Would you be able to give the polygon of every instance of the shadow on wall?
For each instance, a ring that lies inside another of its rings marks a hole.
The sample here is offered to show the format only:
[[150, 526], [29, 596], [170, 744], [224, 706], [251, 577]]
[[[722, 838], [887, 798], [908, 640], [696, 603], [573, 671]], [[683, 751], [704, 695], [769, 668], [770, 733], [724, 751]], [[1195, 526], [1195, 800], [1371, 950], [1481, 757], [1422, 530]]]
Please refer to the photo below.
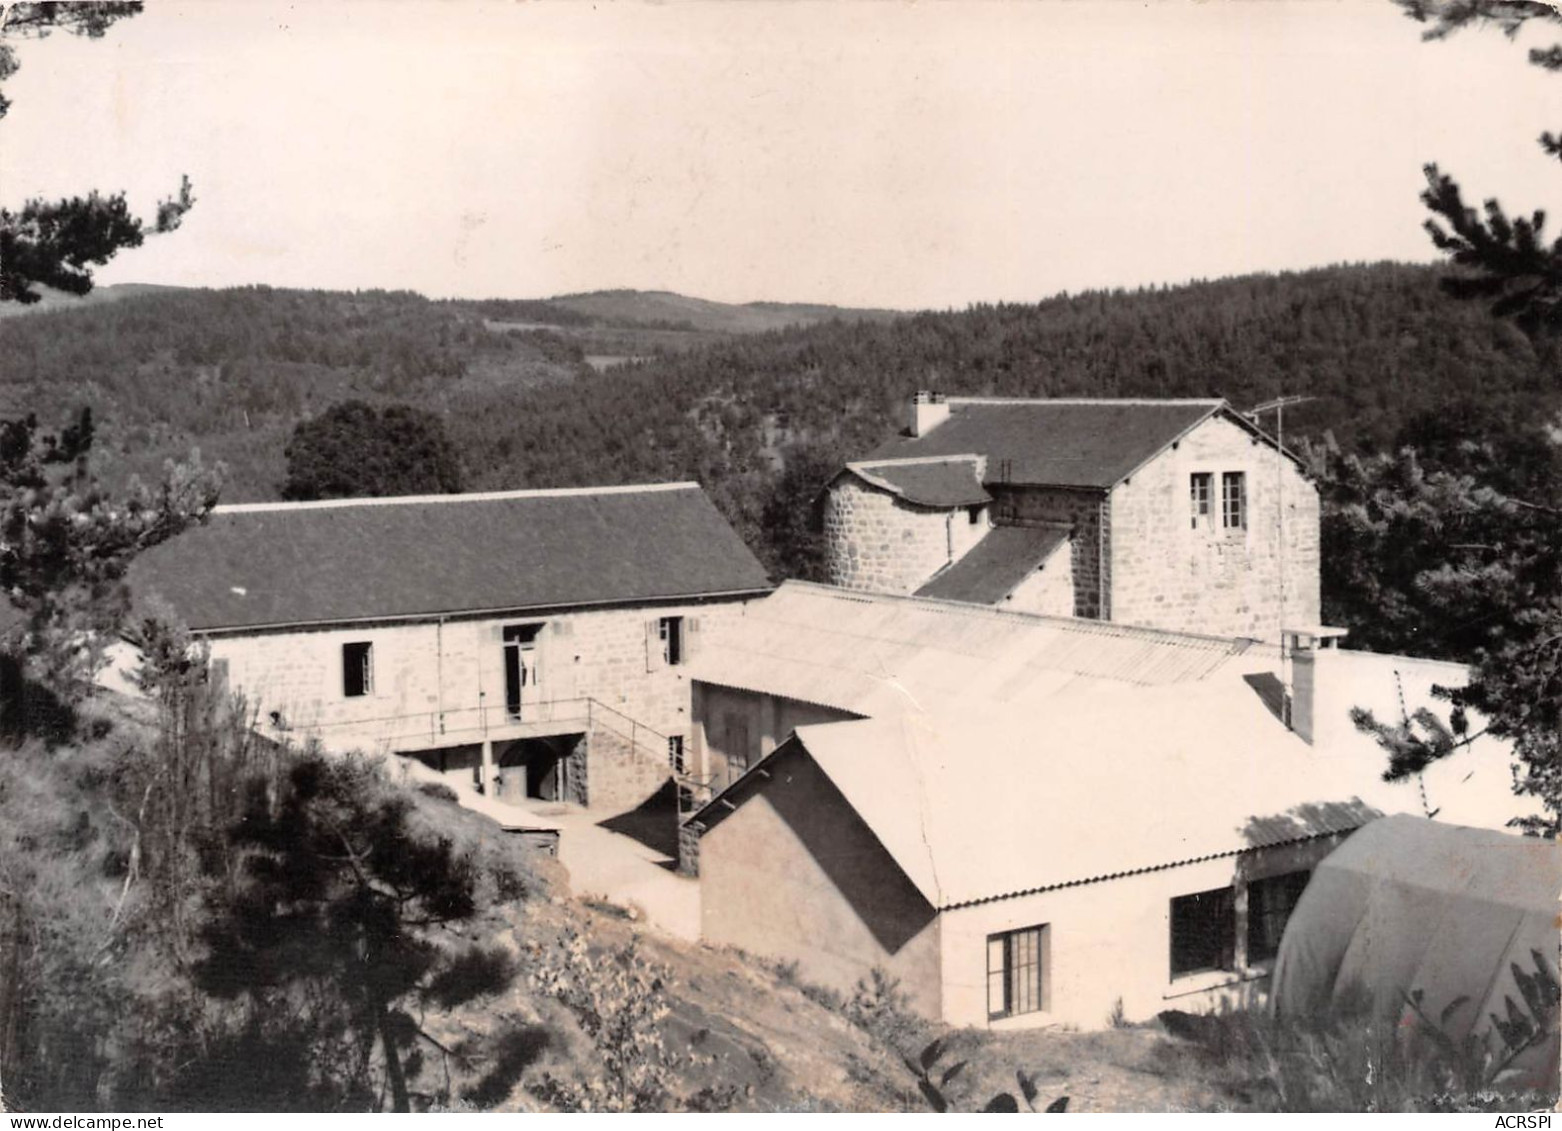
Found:
[[936, 917], [936, 911], [911, 882], [845, 798], [811, 760], [792, 753], [784, 774], [780, 765], [775, 766], [775, 779], [765, 791], [766, 799], [888, 955], [895, 955]]

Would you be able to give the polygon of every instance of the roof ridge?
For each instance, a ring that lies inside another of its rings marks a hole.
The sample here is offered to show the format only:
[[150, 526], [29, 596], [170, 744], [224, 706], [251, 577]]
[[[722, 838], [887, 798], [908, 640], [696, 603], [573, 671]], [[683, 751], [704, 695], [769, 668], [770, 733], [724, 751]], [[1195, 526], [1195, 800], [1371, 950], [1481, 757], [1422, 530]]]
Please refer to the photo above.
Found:
[[985, 618], [1022, 620], [1052, 624], [1065, 630], [1097, 635], [1114, 635], [1132, 638], [1162, 640], [1171, 643], [1219, 643], [1225, 645], [1235, 654], [1245, 652], [1261, 642], [1248, 638], [1184, 632], [1096, 619], [1046, 614], [909, 594], [884, 593], [847, 589], [826, 583], [788, 579], [771, 592], [776, 595], [791, 589], [799, 589], [826, 594], [836, 599], [865, 604], [888, 601], [926, 606], [931, 611]]
[[983, 457], [976, 453], [961, 453], [950, 455], [911, 456], [848, 461], [845, 466], [852, 469], [871, 468], [886, 465], [903, 465], [929, 463], [968, 462], [979, 462]]
[[382, 497], [363, 497], [292, 502], [272, 502], [229, 504], [214, 507], [212, 513], [217, 515], [232, 514], [285, 512], [367, 506], [389, 506], [403, 504], [486, 502], [528, 498], [553, 498], [701, 489], [694, 480], [666, 483], [568, 488], [525, 489], [505, 491]]
[[1224, 397], [1202, 398], [1019, 398], [997, 397], [951, 397], [946, 398], [946, 403], [952, 406], [957, 405], [1092, 405], [1115, 406], [1139, 405], [1146, 406], [1192, 405], [1215, 407], [1228, 404]]

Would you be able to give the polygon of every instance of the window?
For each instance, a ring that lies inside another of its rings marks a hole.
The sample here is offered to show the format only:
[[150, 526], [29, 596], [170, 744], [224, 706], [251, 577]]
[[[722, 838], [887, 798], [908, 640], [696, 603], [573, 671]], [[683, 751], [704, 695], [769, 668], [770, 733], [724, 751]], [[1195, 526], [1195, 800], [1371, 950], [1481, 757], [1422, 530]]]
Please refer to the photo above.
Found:
[[543, 623], [504, 625], [501, 632], [504, 658], [507, 712], [514, 718], [522, 717], [523, 702], [533, 697], [526, 695], [526, 689], [540, 686], [540, 667], [537, 661], [537, 642]]
[[683, 618], [677, 616], [661, 618], [658, 623], [658, 638], [664, 663], [670, 666], [682, 664], [684, 649]]
[[684, 738], [681, 734], [668, 737], [668, 752], [669, 766], [675, 773], [682, 774], [686, 771], [685, 760]]
[[995, 1019], [1044, 1010], [1047, 1006], [1046, 992], [1049, 928], [1044, 925], [987, 936], [987, 953], [989, 1017]]
[[1172, 977], [1203, 971], [1235, 969], [1235, 904], [1233, 888], [1227, 887], [1172, 899], [1170, 907], [1170, 964]]
[[373, 688], [372, 642], [356, 642], [344, 644], [342, 650], [343, 672], [343, 689], [345, 697], [361, 697], [370, 694]]
[[1310, 878], [1310, 872], [1303, 870], [1253, 881], [1248, 884], [1248, 900], [1247, 961], [1249, 965], [1270, 960], [1277, 954], [1285, 927]]
[[751, 757], [748, 719], [744, 714], [736, 712], [725, 712], [723, 716], [723, 730], [724, 736], [721, 746], [722, 752], [725, 756], [730, 778], [734, 779], [749, 768]]
[[1222, 476], [1222, 511], [1223, 527], [1227, 529], [1242, 529], [1246, 527], [1245, 472], [1224, 472]]
[[1212, 496], [1212, 472], [1199, 472], [1191, 474], [1190, 485], [1191, 511], [1192, 510], [1191, 524], [1194, 529], [1208, 528], [1211, 518]]
[[968, 508], [968, 512], [969, 524], [973, 526], [981, 524], [985, 518], [985, 507], [980, 505], [975, 505]]

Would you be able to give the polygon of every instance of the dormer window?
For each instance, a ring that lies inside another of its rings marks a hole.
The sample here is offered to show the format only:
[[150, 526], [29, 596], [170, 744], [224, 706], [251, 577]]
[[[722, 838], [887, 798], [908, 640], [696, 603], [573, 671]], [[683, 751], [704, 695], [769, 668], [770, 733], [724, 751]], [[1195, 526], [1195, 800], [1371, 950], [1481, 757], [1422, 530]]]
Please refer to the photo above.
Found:
[[1211, 521], [1212, 501], [1212, 472], [1196, 472], [1190, 477], [1191, 525], [1193, 529], [1208, 529]]

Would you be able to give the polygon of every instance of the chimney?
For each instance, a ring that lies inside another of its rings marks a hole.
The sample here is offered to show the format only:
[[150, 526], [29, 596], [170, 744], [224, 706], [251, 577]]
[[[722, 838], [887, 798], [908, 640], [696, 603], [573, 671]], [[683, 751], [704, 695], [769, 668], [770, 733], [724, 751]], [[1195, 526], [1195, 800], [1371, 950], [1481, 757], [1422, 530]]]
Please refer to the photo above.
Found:
[[929, 391], [917, 391], [911, 401], [909, 420], [909, 433], [914, 439], [925, 435], [948, 418], [950, 409], [943, 393]]
[[1319, 745], [1326, 737], [1330, 724], [1337, 721], [1330, 716], [1325, 699], [1319, 695], [1319, 683], [1327, 675], [1319, 669], [1328, 665], [1328, 653], [1335, 651], [1338, 640], [1348, 634], [1346, 629], [1319, 626], [1310, 628], [1286, 629], [1282, 631], [1282, 672], [1286, 656], [1290, 661], [1291, 677], [1286, 688], [1284, 702], [1284, 718], [1288, 726], [1310, 745]]

